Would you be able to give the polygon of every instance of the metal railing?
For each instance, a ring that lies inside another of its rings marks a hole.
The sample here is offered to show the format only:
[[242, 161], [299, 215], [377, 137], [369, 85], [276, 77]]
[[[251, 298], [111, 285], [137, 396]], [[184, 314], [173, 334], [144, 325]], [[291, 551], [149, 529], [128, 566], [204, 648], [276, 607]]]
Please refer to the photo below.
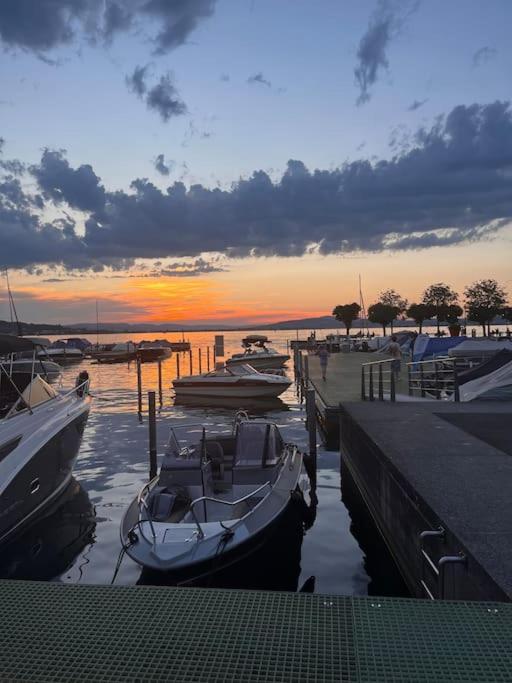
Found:
[[430, 397], [439, 400], [443, 397], [452, 397], [457, 403], [460, 399], [457, 364], [455, 359], [450, 357], [440, 357], [427, 360], [407, 363], [408, 385], [408, 392], [411, 397], [418, 394], [423, 398]]
[[364, 401], [368, 400], [371, 401], [377, 400], [384, 401], [387, 394], [389, 401], [395, 402], [396, 398], [396, 376], [392, 365], [394, 358], [382, 360], [362, 364], [361, 369], [361, 399]]
[[264, 489], [268, 487], [272, 488], [271, 482], [267, 481], [255, 490], [246, 495], [234, 501], [228, 501], [208, 496], [203, 496], [192, 501], [189, 510], [198, 529], [198, 536], [200, 539], [204, 538], [204, 533], [201, 526], [194, 509], [195, 505], [201, 502], [212, 502], [230, 506], [235, 506], [240, 503], [246, 502]]

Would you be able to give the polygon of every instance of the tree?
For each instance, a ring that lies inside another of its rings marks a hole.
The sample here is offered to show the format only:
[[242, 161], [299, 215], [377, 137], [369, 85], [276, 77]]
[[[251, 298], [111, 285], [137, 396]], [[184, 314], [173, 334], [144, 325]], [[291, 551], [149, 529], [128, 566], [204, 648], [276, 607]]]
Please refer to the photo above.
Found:
[[507, 299], [506, 293], [503, 287], [494, 279], [484, 279], [475, 282], [466, 288], [464, 292], [467, 314], [469, 319], [482, 325], [484, 336], [486, 335], [486, 324], [487, 326], [487, 333], [490, 334], [490, 324], [495, 317], [501, 313], [506, 303]]
[[[395, 315], [393, 320], [398, 317], [406, 311], [408, 303], [407, 299], [403, 299], [394, 289], [389, 289], [381, 293], [379, 299], [379, 303], [389, 306], [393, 307], [395, 310]], [[391, 331], [393, 331], [393, 321], [391, 321]]]
[[424, 321], [430, 319], [435, 315], [436, 311], [435, 307], [433, 306], [422, 303], [417, 304], [413, 302], [406, 311], [407, 316], [412, 319], [418, 324], [419, 328], [419, 333], [422, 334], [422, 326]]
[[372, 322], [381, 324], [383, 328], [383, 334], [386, 335], [386, 326], [392, 323], [396, 316], [396, 307], [378, 302], [369, 307], [368, 312], [368, 319]]
[[335, 318], [340, 322], [344, 323], [346, 327], [346, 333], [348, 337], [350, 330], [352, 326], [353, 321], [357, 319], [361, 308], [358, 303], [354, 303], [336, 306], [332, 313]]
[[423, 295], [422, 302], [423, 304], [433, 306], [434, 308], [437, 325], [437, 334], [440, 335], [440, 322], [446, 320], [446, 310], [449, 305], [458, 303], [458, 294], [448, 285], [442, 282], [430, 285], [425, 291]]
[[512, 306], [505, 306], [502, 310], [502, 315], [506, 321], [511, 322], [512, 324]]

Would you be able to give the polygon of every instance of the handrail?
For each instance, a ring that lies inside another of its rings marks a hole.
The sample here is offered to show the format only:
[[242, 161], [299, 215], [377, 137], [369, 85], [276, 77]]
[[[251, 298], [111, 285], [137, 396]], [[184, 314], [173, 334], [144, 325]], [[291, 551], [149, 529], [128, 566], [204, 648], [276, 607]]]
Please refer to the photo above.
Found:
[[234, 506], [249, 499], [267, 487], [271, 487], [271, 482], [267, 481], [255, 490], [235, 501], [227, 501], [208, 496], [203, 496], [198, 498], [191, 502], [189, 509], [193, 517], [198, 529], [199, 538], [204, 538], [204, 533], [195, 512], [194, 507], [197, 503], [204, 502], [212, 502], [230, 506]]
[[366, 367], [366, 366], [382, 364], [387, 363], [389, 363], [396, 359], [393, 358], [388, 358], [390, 359], [382, 359], [377, 361], [373, 361], [365, 363], [362, 364], [362, 366]]

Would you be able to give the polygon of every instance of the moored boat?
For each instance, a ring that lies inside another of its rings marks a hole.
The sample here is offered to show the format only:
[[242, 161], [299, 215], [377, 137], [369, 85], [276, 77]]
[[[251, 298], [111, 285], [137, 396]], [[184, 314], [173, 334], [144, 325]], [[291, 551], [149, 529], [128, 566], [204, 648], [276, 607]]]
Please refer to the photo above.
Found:
[[245, 348], [243, 353], [233, 354], [226, 362], [227, 365], [232, 366], [238, 364], [249, 364], [254, 368], [258, 370], [269, 370], [282, 368], [290, 358], [289, 354], [280, 353], [272, 348], [267, 346], [270, 342], [266, 336], [260, 335], [249, 335], [242, 340], [242, 346]]
[[198, 375], [186, 376], [173, 380], [173, 386], [176, 397], [191, 396], [237, 398], [276, 398], [280, 395], [290, 386], [291, 382], [288, 378], [280, 375], [261, 373], [248, 364], [235, 364], [223, 366], [210, 372]]
[[[0, 398], [0, 543], [11, 536], [26, 523], [32, 519], [62, 492], [70, 480], [90, 408], [89, 379], [86, 371], [79, 374], [75, 387], [68, 391], [57, 391], [37, 374], [22, 392], [18, 389], [9, 374], [8, 364], [0, 361], [0, 371], [8, 389]], [[32, 341], [18, 337], [0, 334], [0, 356], [32, 350], [35, 359], [37, 351]]]
[[[164, 571], [177, 571], [203, 565], [214, 559], [221, 561], [226, 554], [241, 549], [269, 527], [286, 510], [294, 491], [306, 489], [307, 477], [303, 468], [303, 457], [295, 445], [285, 443], [276, 425], [267, 420], [236, 419], [233, 432], [208, 434], [196, 425], [172, 429], [159, 475], [143, 488], [128, 508], [121, 523], [121, 541], [129, 556], [144, 567]], [[190, 430], [182, 436], [184, 429]]]

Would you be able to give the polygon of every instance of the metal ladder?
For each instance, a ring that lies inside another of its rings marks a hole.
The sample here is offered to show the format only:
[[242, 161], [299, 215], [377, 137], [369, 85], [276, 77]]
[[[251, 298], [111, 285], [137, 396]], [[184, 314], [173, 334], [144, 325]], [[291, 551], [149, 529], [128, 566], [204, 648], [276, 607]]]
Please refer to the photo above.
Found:
[[[420, 583], [424, 592], [430, 600], [445, 599], [446, 590], [445, 585], [446, 566], [450, 564], [467, 564], [467, 558], [465, 554], [461, 552], [457, 555], [442, 555], [437, 562], [430, 556], [425, 547], [425, 540], [429, 538], [435, 538], [445, 541], [445, 531], [443, 527], [437, 528], [439, 529], [422, 531], [419, 535], [419, 539], [421, 558], [421, 576]], [[434, 579], [434, 585], [430, 584], [428, 576]]]

